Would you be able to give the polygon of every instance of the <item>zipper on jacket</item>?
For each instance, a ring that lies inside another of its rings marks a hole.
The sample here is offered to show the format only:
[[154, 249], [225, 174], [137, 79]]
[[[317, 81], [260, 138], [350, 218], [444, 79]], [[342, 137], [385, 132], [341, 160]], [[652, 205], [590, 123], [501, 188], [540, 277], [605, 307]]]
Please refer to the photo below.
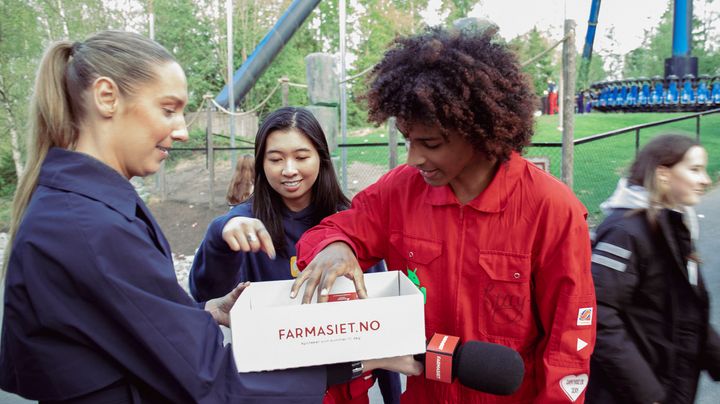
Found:
[[[458, 265], [457, 283], [455, 288], [456, 292], [455, 301], [455, 313], [457, 313], [454, 319], [453, 329], [460, 331], [460, 327], [462, 323], [459, 317], [461, 312], [460, 308], [462, 292], [463, 292], [462, 283], [464, 268], [464, 255], [466, 234], [465, 227], [465, 219], [464, 219], [466, 207], [465, 205], [460, 205], [459, 212], [459, 218], [458, 229], [460, 233], [459, 238]], [[462, 391], [456, 387], [450, 391], [452, 402], [461, 402], [463, 397]], [[458, 336], [462, 335], [459, 331]]]
[[[463, 258], [465, 242], [465, 236], [466, 236], [464, 215], [465, 205], [461, 205], [459, 209], [459, 223], [458, 228], [460, 232], [458, 258], [458, 274], [457, 278], [455, 302], [456, 302], [455, 313], [460, 313], [460, 298], [462, 290], [462, 284], [464, 260]], [[458, 329], [460, 322], [457, 316], [454, 320], [454, 329]]]

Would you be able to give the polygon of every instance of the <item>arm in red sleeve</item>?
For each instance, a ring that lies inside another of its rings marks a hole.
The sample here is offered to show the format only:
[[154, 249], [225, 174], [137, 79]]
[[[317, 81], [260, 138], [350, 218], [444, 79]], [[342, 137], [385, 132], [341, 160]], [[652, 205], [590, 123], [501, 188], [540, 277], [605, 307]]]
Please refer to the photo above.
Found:
[[355, 196], [349, 209], [339, 212], [324, 219], [316, 226], [305, 232], [296, 245], [297, 255], [297, 265], [302, 270], [312, 261], [314, 257], [328, 245], [334, 242], [341, 241], [347, 243], [353, 250], [363, 270], [367, 269], [385, 257], [389, 238], [386, 224], [388, 219], [387, 187], [391, 186], [393, 171], [392, 171]]
[[568, 203], [555, 198], [546, 204], [541, 212], [545, 218], [538, 232], [533, 249], [533, 261], [534, 302], [544, 335], [538, 344], [535, 360], [538, 393], [536, 403], [563, 402], [582, 403], [589, 377], [590, 357], [594, 347], [596, 334], [595, 314], [596, 308], [594, 288], [590, 268], [590, 242], [584, 207], [574, 199]]

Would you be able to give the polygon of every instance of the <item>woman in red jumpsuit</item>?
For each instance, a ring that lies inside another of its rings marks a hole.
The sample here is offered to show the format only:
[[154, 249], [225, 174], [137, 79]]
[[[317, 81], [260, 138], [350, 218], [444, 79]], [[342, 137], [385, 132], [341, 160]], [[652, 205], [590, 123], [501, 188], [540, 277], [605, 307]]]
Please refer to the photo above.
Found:
[[590, 243], [585, 209], [564, 184], [520, 156], [532, 136], [535, 99], [527, 78], [520, 70], [515, 55], [488, 34], [433, 28], [419, 35], [397, 39], [373, 72], [367, 97], [370, 121], [379, 124], [394, 116], [408, 146], [407, 164], [395, 168], [354, 198], [351, 209], [329, 217], [303, 235], [297, 246], [299, 268], [303, 269], [291, 292], [307, 303], [318, 286], [322, 302], [338, 275], [353, 278], [360, 296], [366, 296], [362, 271], [383, 258], [389, 269], [413, 273], [426, 295], [426, 337], [439, 333], [506, 345], [518, 351], [525, 361], [525, 377], [519, 391], [505, 398], [469, 389], [458, 382], [447, 384], [410, 376], [402, 402], [419, 403], [582, 403], [589, 373], [589, 361], [595, 339], [595, 299], [590, 267]]

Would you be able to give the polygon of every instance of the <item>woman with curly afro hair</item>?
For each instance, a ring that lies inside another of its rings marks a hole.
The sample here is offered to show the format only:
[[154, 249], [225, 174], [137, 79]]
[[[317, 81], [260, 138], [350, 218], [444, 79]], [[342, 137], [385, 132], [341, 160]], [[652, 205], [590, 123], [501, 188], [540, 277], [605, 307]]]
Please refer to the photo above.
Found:
[[510, 396], [491, 395], [467, 388], [457, 381], [447, 384], [409, 376], [403, 402], [521, 403], [582, 402], [588, 379], [589, 361], [595, 339], [595, 299], [590, 267], [590, 242], [585, 209], [567, 187], [520, 156], [523, 148], [531, 141], [535, 100], [530, 86], [511, 51], [486, 32], [432, 28], [419, 35], [396, 39], [372, 73], [367, 99], [370, 120], [379, 125], [394, 116], [408, 146], [407, 164], [397, 167], [353, 198], [352, 208], [329, 217], [303, 235], [298, 244], [298, 266], [303, 269], [290, 294], [296, 297], [305, 282], [303, 302], [309, 302], [315, 289], [320, 287], [319, 300], [324, 302], [337, 276], [352, 277], [360, 297], [367, 297], [362, 272], [382, 258], [389, 268], [409, 274], [425, 296], [426, 337], [437, 333], [459, 336], [463, 341], [477, 340], [506, 345], [520, 352], [525, 365], [524, 379]]

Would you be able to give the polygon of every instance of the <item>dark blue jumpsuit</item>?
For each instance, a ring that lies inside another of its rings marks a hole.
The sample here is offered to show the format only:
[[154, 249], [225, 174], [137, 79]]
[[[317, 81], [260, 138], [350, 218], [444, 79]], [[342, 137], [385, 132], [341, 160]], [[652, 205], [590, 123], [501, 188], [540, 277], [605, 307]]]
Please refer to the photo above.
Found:
[[147, 208], [127, 179], [101, 162], [81, 153], [52, 148], [44, 161], [37, 185], [15, 239], [7, 272], [0, 360], [0, 388], [36, 400], [68, 400], [120, 387], [130, 402], [215, 403], [320, 403], [326, 388], [326, 369], [321, 367], [262, 373], [238, 374], [229, 345], [223, 348], [221, 332], [213, 318], [188, 296], [177, 283], [168, 242]]

